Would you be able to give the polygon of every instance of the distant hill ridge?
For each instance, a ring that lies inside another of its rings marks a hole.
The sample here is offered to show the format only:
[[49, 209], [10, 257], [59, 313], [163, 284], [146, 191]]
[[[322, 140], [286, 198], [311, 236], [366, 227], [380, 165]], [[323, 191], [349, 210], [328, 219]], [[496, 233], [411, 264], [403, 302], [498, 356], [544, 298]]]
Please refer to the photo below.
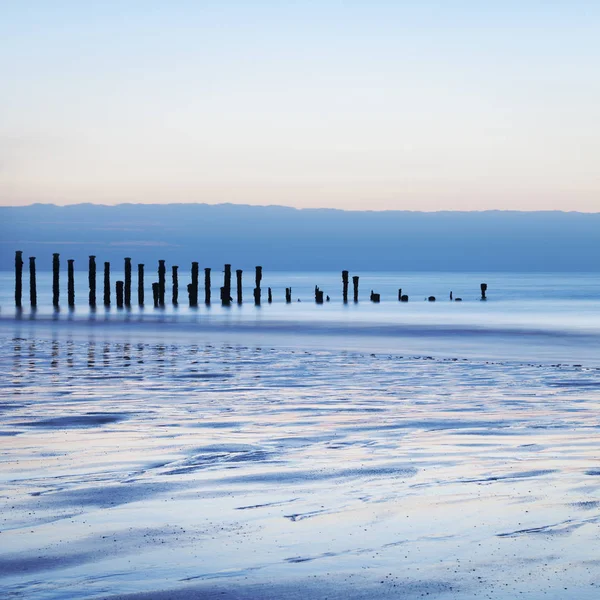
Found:
[[354, 272], [383, 271], [465, 271], [480, 272], [503, 271], [530, 272], [557, 271], [600, 272], [600, 213], [491, 211], [472, 212], [348, 211], [333, 209], [299, 209], [282, 206], [255, 206], [232, 204], [121, 204], [113, 206], [82, 204], [61, 207], [49, 204], [35, 204], [24, 207], [0, 207], [0, 270], [11, 270], [14, 265], [14, 250], [24, 250], [24, 256], [36, 256], [39, 270], [50, 270], [52, 253], [59, 252], [64, 259], [74, 258], [78, 269], [86, 269], [88, 255], [95, 254], [100, 262], [109, 260], [119, 269], [125, 256], [150, 266], [162, 258], [185, 269], [195, 259], [203, 266], [220, 268], [225, 262], [246, 270], [260, 264], [268, 270], [322, 271], [348, 269]]

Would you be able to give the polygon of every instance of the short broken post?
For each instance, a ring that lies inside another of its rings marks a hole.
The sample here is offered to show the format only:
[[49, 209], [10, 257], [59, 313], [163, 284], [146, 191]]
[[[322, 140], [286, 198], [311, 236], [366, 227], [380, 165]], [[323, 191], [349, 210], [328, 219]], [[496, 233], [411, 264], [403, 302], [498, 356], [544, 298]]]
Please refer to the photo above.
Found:
[[109, 307], [111, 303], [110, 298], [110, 262], [104, 262], [104, 299], [103, 297], [105, 307]]
[[349, 273], [347, 270], [343, 270], [345, 271], [342, 271], [343, 293], [343, 302], [345, 305], [348, 301], [348, 289], [349, 277]]
[[315, 286], [315, 302], [318, 304], [323, 304], [323, 291], [318, 288], [318, 286]]
[[272, 292], [271, 287], [268, 287], [268, 303], [271, 304], [272, 302]]
[[359, 278], [359, 277], [360, 276], [354, 276], [352, 277], [353, 285], [353, 290], [354, 302], [357, 303], [358, 301]]
[[241, 269], [237, 269], [236, 272], [236, 276], [237, 298], [237, 305], [241, 305], [243, 301], [243, 299], [242, 278], [243, 272]]
[[154, 308], [158, 308], [159, 307], [160, 295], [160, 290], [159, 283], [157, 282], [153, 282], [152, 285], [153, 298]]
[[372, 289], [370, 295], [370, 300], [375, 303], [379, 303], [380, 301], [380, 295], [379, 293], [375, 293]]
[[177, 307], [178, 304], [178, 266], [172, 266], [172, 304]]
[[37, 308], [37, 295], [36, 272], [35, 257], [29, 257], [29, 265], [30, 287], [30, 304], [32, 308]]
[[117, 308], [121, 309], [123, 308], [124, 300], [124, 282], [120, 280], [116, 282], [116, 300]]
[[211, 268], [205, 268], [205, 305], [211, 305]]
[[483, 301], [487, 300], [486, 293], [487, 289], [487, 285], [486, 283], [482, 283], [480, 284], [481, 294], [481, 300]]
[[144, 296], [144, 264], [138, 264], [138, 304], [141, 308], [144, 304], [145, 297]]
[[161, 307], [165, 307], [165, 297], [166, 277], [166, 273], [165, 260], [159, 260], [158, 274], [159, 282], [158, 280], [159, 290], [159, 303]]
[[89, 296], [89, 305], [92, 309], [96, 307], [96, 258], [94, 255], [90, 255], [89, 258], [88, 274]]
[[285, 293], [285, 299], [287, 304], [291, 303], [292, 299], [291, 296], [292, 290], [291, 286], [290, 288], [286, 288]]
[[131, 304], [131, 283], [132, 279], [131, 258], [127, 256], [124, 260], [124, 303], [125, 307], [130, 308]]
[[22, 307], [22, 282], [23, 266], [22, 251], [16, 251], [15, 256], [15, 305], [18, 309]]
[[68, 259], [68, 305], [71, 309], [75, 307], [75, 302], [74, 279], [74, 259]]
[[53, 256], [53, 304], [54, 308], [59, 308], [59, 298], [60, 294], [59, 285], [59, 270], [60, 266], [59, 253], [54, 253]]

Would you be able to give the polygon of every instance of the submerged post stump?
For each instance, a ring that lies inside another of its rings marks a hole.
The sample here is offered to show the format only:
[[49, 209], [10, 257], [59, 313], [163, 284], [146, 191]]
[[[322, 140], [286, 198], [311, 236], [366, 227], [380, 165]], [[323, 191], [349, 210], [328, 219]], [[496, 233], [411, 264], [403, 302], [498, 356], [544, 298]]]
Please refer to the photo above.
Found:
[[353, 283], [353, 290], [354, 302], [357, 303], [358, 301], [359, 278], [359, 277], [360, 276], [354, 276], [352, 277]]
[[145, 297], [144, 292], [144, 264], [138, 264], [138, 304], [141, 308], [144, 304]]
[[343, 270], [345, 271], [342, 271], [343, 293], [343, 303], [347, 303], [348, 301], [348, 289], [349, 277], [349, 273], [347, 270]]
[[124, 260], [124, 305], [129, 308], [131, 305], [131, 287], [132, 277], [131, 258], [127, 256]]
[[89, 292], [89, 305], [92, 309], [96, 307], [96, 258], [94, 255], [90, 255], [89, 258], [88, 276]]
[[211, 268], [204, 268], [205, 276], [205, 305], [211, 305]]
[[178, 304], [178, 266], [172, 266], [172, 304], [177, 307]]
[[403, 294], [400, 299], [401, 302], [408, 302], [409, 300], [409, 296], [404, 294]]
[[18, 309], [22, 307], [22, 284], [23, 266], [22, 251], [16, 251], [15, 254], [15, 305]]
[[231, 264], [224, 264], [224, 284], [221, 290], [221, 300], [223, 306], [229, 306], [231, 301]]
[[109, 307], [111, 303], [110, 298], [110, 263], [105, 261], [104, 266], [104, 296], [103, 298], [104, 302], [104, 306]]
[[37, 308], [37, 295], [36, 272], [35, 257], [29, 257], [29, 264], [30, 286], [30, 303], [32, 308]]
[[117, 281], [116, 284], [116, 300], [117, 308], [123, 308], [124, 300], [124, 282], [122, 281]]
[[255, 280], [254, 299], [257, 306], [261, 304], [261, 290], [262, 270], [262, 266], [255, 266]]
[[74, 278], [74, 259], [68, 259], [68, 304], [70, 308], [74, 308], [75, 304]]
[[53, 306], [58, 309], [59, 303], [60, 290], [59, 287], [59, 270], [60, 266], [59, 253], [54, 253], [53, 256]]
[[159, 283], [157, 282], [153, 282], [152, 285], [153, 298], [154, 308], [158, 308], [159, 307], [160, 297], [160, 290]]
[[272, 291], [270, 287], [268, 287], [268, 303], [271, 304], [272, 302]]
[[199, 268], [199, 262], [193, 261], [191, 268], [191, 287], [189, 295], [189, 307], [196, 307], [198, 306]]
[[161, 307], [164, 307], [165, 303], [166, 274], [165, 260], [159, 260], [158, 274], [159, 282], [158, 280], [159, 290], [159, 303]]
[[286, 288], [285, 293], [285, 299], [287, 304], [291, 303], [292, 301], [291, 295], [292, 293], [292, 288], [290, 287], [291, 288]]
[[380, 295], [379, 293], [375, 293], [372, 289], [370, 295], [370, 300], [375, 303], [379, 303], [380, 301]]
[[436, 301], [436, 297], [434, 296], [429, 296], [428, 299], [429, 302], [434, 302]]
[[481, 294], [481, 300], [483, 301], [487, 300], [486, 293], [487, 289], [487, 285], [486, 283], [482, 283], [480, 284]]
[[242, 304], [243, 300], [242, 278], [243, 272], [243, 271], [239, 269], [237, 270], [236, 271], [236, 278], [237, 298], [237, 302], [240, 306]]

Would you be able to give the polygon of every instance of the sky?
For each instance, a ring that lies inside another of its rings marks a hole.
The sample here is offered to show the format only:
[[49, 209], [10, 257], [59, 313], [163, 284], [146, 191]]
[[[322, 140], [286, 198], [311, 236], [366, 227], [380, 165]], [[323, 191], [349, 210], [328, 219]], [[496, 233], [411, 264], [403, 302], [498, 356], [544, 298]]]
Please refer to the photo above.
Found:
[[0, 205], [144, 202], [186, 202], [264, 204], [351, 209], [466, 210], [504, 209], [600, 211], [600, 3], [596, 1], [529, 0], [494, 2], [459, 0], [284, 1], [153, 1], [7, 0], [0, 3]]

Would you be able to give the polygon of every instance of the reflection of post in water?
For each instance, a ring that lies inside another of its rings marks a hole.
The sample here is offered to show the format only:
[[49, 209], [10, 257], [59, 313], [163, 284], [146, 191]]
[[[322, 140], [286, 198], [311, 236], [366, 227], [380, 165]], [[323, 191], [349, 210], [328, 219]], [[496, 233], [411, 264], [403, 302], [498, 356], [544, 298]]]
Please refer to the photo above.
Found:
[[109, 343], [105, 343], [103, 347], [103, 366], [105, 367], [109, 367], [110, 365], [110, 345]]
[[67, 353], [66, 351], [67, 357], [67, 367], [72, 368], [73, 368], [74, 364], [74, 358], [73, 360], [74, 353], [73, 351], [74, 343], [72, 339], [68, 339], [66, 343]]
[[96, 345], [94, 341], [92, 341], [88, 343], [87, 363], [88, 368], [92, 369], [95, 367], [95, 363]]
[[36, 356], [36, 345], [35, 340], [31, 340], [29, 344], [28, 355], [28, 362], [27, 369], [30, 373], [34, 371], [36, 366], [35, 358]]
[[131, 345], [129, 342], [125, 342], [123, 348], [123, 363], [125, 367], [130, 367], [131, 365]]
[[139, 342], [136, 346], [137, 352], [137, 363], [140, 364], [144, 364], [144, 344], [140, 343]]
[[157, 365], [157, 372], [159, 376], [164, 375], [165, 367], [165, 353], [166, 347], [161, 344], [156, 346], [157, 357], [156, 361]]
[[59, 343], [56, 339], [52, 341], [51, 350], [51, 367], [54, 368], [58, 368], [59, 364]]
[[[22, 376], [22, 341], [18, 338], [14, 338], [13, 343], [13, 375], [12, 373], [14, 379], [20, 379]], [[18, 394], [20, 394], [20, 390], [17, 386], [14, 391]]]

